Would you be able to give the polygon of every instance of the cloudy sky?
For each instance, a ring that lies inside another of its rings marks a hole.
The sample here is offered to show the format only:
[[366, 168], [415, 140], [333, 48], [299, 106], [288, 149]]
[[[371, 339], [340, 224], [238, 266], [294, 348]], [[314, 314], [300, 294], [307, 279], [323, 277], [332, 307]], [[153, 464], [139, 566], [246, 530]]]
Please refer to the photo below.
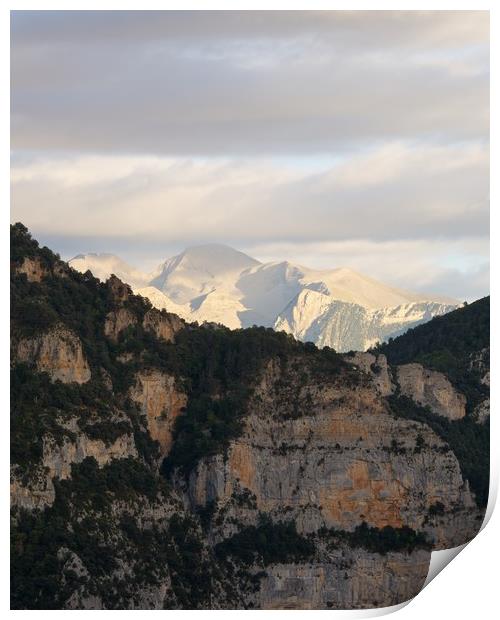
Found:
[[72, 12], [13, 12], [11, 24], [11, 220], [24, 222], [38, 239], [68, 258], [80, 252], [103, 251], [115, 253], [146, 270], [189, 245], [210, 242], [227, 243], [262, 260], [288, 260], [319, 268], [348, 266], [395, 285], [472, 300], [489, 292], [489, 24], [486, 12]]

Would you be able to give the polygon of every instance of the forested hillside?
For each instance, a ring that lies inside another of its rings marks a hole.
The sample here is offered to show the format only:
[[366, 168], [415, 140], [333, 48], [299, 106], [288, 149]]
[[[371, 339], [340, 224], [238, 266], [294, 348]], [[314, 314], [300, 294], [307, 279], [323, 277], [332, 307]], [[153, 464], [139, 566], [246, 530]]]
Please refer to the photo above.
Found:
[[456, 546], [471, 538], [481, 525], [485, 501], [484, 462], [476, 454], [483, 444], [471, 442], [469, 450], [457, 437], [458, 424], [472, 424], [474, 438], [485, 436], [487, 426], [468, 416], [454, 421], [463, 399], [442, 374], [432, 379], [441, 390], [443, 385], [455, 406], [431, 411], [413, 401], [405, 410], [398, 386], [398, 368], [384, 365], [385, 357], [362, 353], [356, 360], [264, 328], [230, 330], [217, 324], [187, 324], [175, 315], [157, 310], [114, 276], [104, 284], [88, 273], [77, 273], [47, 248], [40, 248], [22, 224], [11, 227], [11, 606], [16, 609], [111, 609], [358, 608], [393, 605], [416, 595], [425, 580], [432, 549]]
[[[489, 369], [490, 316], [490, 297], [485, 297], [445, 315], [433, 318], [429, 322], [409, 330], [404, 334], [376, 347], [375, 351], [385, 354], [390, 364], [403, 364], [414, 362], [447, 374], [457, 388], [467, 396], [470, 410], [489, 393], [488, 387], [480, 382], [484, 374], [482, 367]], [[474, 357], [482, 352], [481, 365], [474, 363]]]
[[490, 297], [485, 297], [440, 317], [436, 317], [427, 323], [412, 329], [397, 338], [377, 347], [373, 352], [385, 354], [389, 363], [394, 365], [419, 363], [428, 368], [445, 373], [457, 390], [465, 396], [467, 415], [459, 420], [449, 421], [435, 415], [427, 408], [420, 407], [410, 399], [397, 394], [391, 396], [390, 400], [400, 415], [427, 423], [451, 446], [459, 459], [464, 475], [469, 481], [481, 505], [485, 506], [488, 500], [490, 459], [489, 416], [481, 424], [477, 423], [477, 410], [486, 402], [489, 411], [489, 353], [490, 331]]

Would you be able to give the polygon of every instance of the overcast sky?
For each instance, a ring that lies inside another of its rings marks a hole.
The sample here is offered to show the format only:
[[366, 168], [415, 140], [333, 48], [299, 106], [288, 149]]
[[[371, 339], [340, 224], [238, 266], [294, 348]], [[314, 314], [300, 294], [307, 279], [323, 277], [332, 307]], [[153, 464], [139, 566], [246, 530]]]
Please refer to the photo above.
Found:
[[489, 25], [487, 12], [13, 12], [11, 26], [12, 221], [23, 221], [37, 238], [67, 258], [93, 250], [116, 253], [136, 266], [147, 269], [189, 245], [211, 242], [227, 243], [262, 260], [287, 260], [319, 268], [348, 266], [395, 285], [472, 300], [489, 292]]

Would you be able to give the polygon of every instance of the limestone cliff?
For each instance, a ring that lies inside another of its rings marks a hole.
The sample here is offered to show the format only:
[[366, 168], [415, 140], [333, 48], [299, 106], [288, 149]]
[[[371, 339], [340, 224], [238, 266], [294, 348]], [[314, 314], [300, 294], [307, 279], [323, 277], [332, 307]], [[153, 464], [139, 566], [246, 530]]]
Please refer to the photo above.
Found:
[[456, 420], [465, 417], [466, 398], [456, 390], [446, 376], [442, 373], [426, 369], [420, 364], [406, 364], [397, 367], [397, 379], [402, 394], [409, 397], [422, 406], [427, 406], [435, 413], [451, 420]]
[[176, 389], [174, 377], [158, 371], [150, 371], [137, 374], [135, 382], [130, 392], [132, 400], [138, 404], [147, 420], [147, 427], [151, 438], [159, 443], [162, 457], [167, 454], [172, 443], [172, 431], [176, 418], [184, 410], [187, 403], [187, 396]]
[[[228, 521], [248, 519], [248, 510], [242, 516], [238, 508], [228, 503], [233, 494], [242, 488], [250, 492], [255, 499], [255, 510], [270, 514], [277, 518], [293, 518], [299, 532], [312, 533], [323, 527], [352, 530], [363, 521], [378, 528], [409, 526], [416, 530], [428, 529], [436, 548], [454, 547], [471, 538], [477, 529], [475, 502], [463, 478], [456, 457], [436, 434], [425, 425], [393, 417], [377, 391], [370, 385], [347, 386], [340, 383], [307, 381], [301, 384], [301, 372], [283, 371], [278, 364], [272, 363], [268, 367], [251, 400], [243, 434], [231, 444], [226, 457], [218, 456], [202, 461], [190, 476], [188, 498], [195, 507], [216, 501]], [[462, 518], [447, 528], [431, 531], [426, 520], [430, 507], [438, 501], [450, 517], [463, 510]], [[294, 399], [301, 401], [300, 415], [296, 418], [287, 414]]]
[[106, 282], [106, 287], [109, 292], [114, 304], [122, 304], [126, 302], [132, 296], [132, 291], [129, 285], [121, 281], [119, 278], [112, 274]]
[[21, 264], [16, 267], [16, 273], [26, 275], [28, 281], [33, 282], [41, 282], [43, 278], [49, 274], [49, 270], [44, 266], [40, 258], [36, 257], [35, 258], [25, 257]]
[[80, 427], [81, 419], [74, 417], [67, 420], [59, 420], [61, 435], [47, 434], [42, 437], [42, 457], [34, 472], [30, 472], [29, 476], [21, 476], [14, 466], [11, 473], [11, 505], [30, 509], [41, 508], [52, 505], [55, 499], [54, 480], [63, 480], [71, 477], [72, 465], [80, 463], [88, 457], [94, 458], [100, 467], [115, 459], [138, 457], [131, 428], [126, 425], [126, 431], [110, 442], [89, 437]]
[[50, 265], [39, 256], [27, 257], [26, 255], [21, 262], [14, 267], [15, 273], [20, 274], [24, 274], [29, 282], [34, 282], [38, 283], [42, 282], [44, 278], [51, 276], [60, 277], [66, 277], [69, 272], [69, 268], [67, 264], [59, 260], [54, 261]]
[[165, 341], [166, 342], [174, 342], [175, 334], [184, 328], [185, 324], [178, 316], [164, 312], [161, 312], [153, 308], [144, 314], [143, 325], [144, 329], [154, 334], [157, 338]]
[[24, 509], [28, 511], [39, 510], [52, 505], [55, 499], [55, 491], [53, 481], [48, 475], [48, 472], [42, 467], [37, 467], [30, 472], [29, 480], [23, 480], [21, 475], [17, 472], [17, 468], [14, 464], [11, 468], [10, 479], [10, 500], [11, 508], [16, 509]]
[[60, 444], [53, 439], [44, 440], [43, 463], [49, 478], [68, 479], [71, 475], [71, 468], [72, 464], [81, 462], [88, 457], [94, 458], [101, 467], [114, 459], [131, 457], [137, 458], [138, 454], [131, 434], [124, 434], [108, 445], [103, 440], [90, 438], [79, 430], [75, 419], [68, 426], [74, 433], [75, 442], [66, 437]]
[[[437, 356], [412, 341], [402, 353], [381, 351], [340, 355], [263, 327], [232, 331], [218, 325], [191, 326], [173, 315], [155, 310], [115, 276], [103, 284], [88, 274], [75, 273], [45, 248], [41, 249], [20, 224], [13, 227], [11, 417], [12, 607], [52, 609], [351, 609], [398, 604], [417, 594], [425, 579], [432, 551], [467, 542], [479, 530], [487, 499], [487, 421], [476, 409], [488, 397], [489, 361], [485, 343], [467, 353], [465, 365], [475, 382], [467, 383], [462, 376], [424, 365], [423, 359], [436, 363]], [[460, 333], [471, 310], [460, 309]], [[446, 322], [440, 342], [448, 347]], [[413, 360], [405, 350], [422, 353]], [[442, 319], [454, 323], [454, 312]]]
[[125, 308], [119, 308], [109, 312], [106, 317], [104, 328], [104, 334], [109, 338], [115, 341], [118, 341], [119, 335], [128, 327], [136, 323], [136, 317], [131, 311]]
[[91, 372], [83, 351], [81, 342], [77, 336], [63, 325], [58, 325], [49, 331], [29, 338], [22, 338], [17, 344], [15, 353], [17, 361], [35, 365], [38, 371], [48, 373], [54, 381], [58, 380], [64, 383], [75, 382], [79, 384], [85, 383], [91, 379]]
[[[424, 551], [414, 552], [411, 556], [400, 553], [390, 553], [384, 556], [351, 549], [336, 549], [331, 551], [324, 562], [309, 565], [283, 564], [270, 566], [262, 583], [259, 595], [259, 606], [263, 609], [359, 609], [396, 605], [399, 600], [410, 600], [421, 590], [427, 576], [429, 563], [429, 553]], [[398, 591], [398, 597], [392, 598], [391, 593]]]
[[389, 368], [386, 356], [382, 354], [375, 355], [370, 353], [360, 352], [354, 352], [343, 357], [347, 362], [356, 366], [369, 375], [374, 385], [382, 396], [387, 396], [393, 393], [395, 388], [392, 379], [392, 372]]

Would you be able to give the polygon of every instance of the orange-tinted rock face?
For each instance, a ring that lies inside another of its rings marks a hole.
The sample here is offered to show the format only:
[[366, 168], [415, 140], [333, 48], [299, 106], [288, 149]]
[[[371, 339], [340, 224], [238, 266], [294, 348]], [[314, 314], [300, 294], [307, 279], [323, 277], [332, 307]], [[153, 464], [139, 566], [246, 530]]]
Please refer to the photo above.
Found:
[[254, 456], [251, 448], [249, 445], [241, 443], [234, 443], [232, 446], [229, 457], [229, 467], [235, 478], [244, 487], [253, 491], [257, 490], [255, 466]]
[[407, 525], [421, 531], [430, 506], [438, 501], [451, 511], [466, 506], [470, 513], [467, 521], [448, 530], [442, 528], [436, 533], [438, 544], [445, 546], [472, 535], [475, 527], [473, 520], [474, 502], [462, 477], [457, 459], [428, 426], [392, 416], [376, 388], [363, 384], [350, 386], [336, 383], [304, 386], [312, 398], [296, 418], [277, 413], [276, 402], [288, 402], [289, 411], [298, 393], [292, 376], [280, 382], [280, 371], [270, 365], [252, 401], [243, 436], [231, 443], [226, 459], [213, 457], [200, 464], [190, 480], [192, 502], [198, 505], [215, 500], [224, 505], [239, 485], [255, 495], [257, 509], [276, 516], [283, 514], [295, 520], [300, 532], [313, 532], [324, 526], [351, 531], [363, 521], [374, 527]]
[[392, 479], [390, 467], [386, 467], [385, 476], [381, 479], [372, 479], [366, 461], [354, 461], [347, 467], [345, 484], [347, 488], [336, 490], [330, 489], [322, 489], [319, 493], [319, 499], [328, 522], [340, 524], [353, 517], [359, 522], [365, 521], [378, 527], [389, 525], [400, 528], [404, 523], [401, 514], [401, 504], [407, 496], [404, 487], [397, 481]]
[[131, 390], [131, 397], [141, 408], [147, 419], [148, 430], [152, 438], [160, 444], [162, 456], [167, 454], [172, 442], [172, 430], [176, 417], [181, 413], [187, 402], [187, 398], [185, 394], [177, 390], [175, 386], [175, 378], [159, 371], [142, 372], [137, 375], [135, 384]]
[[26, 363], [35, 364], [38, 370], [49, 374], [53, 380], [59, 380], [65, 383], [75, 382], [80, 384], [88, 382], [92, 374], [84, 354], [80, 340], [73, 332], [61, 325], [54, 328], [47, 332], [31, 338], [21, 339], [18, 344], [16, 354], [18, 361]]

